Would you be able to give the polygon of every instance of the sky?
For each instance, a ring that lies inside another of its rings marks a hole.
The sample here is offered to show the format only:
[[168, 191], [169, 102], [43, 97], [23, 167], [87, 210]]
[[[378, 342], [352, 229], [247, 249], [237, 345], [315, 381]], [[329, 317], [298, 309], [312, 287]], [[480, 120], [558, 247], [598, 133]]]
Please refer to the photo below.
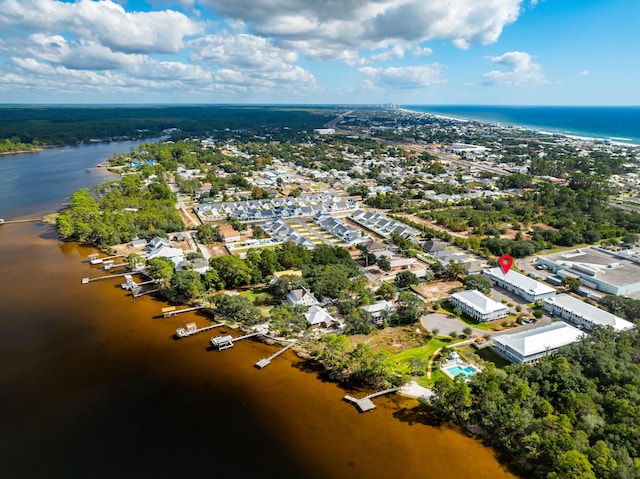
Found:
[[640, 105], [640, 41], [637, 24], [640, 17], [640, 0], [28, 0], [0, 0], [0, 103], [39, 104], [209, 104], [224, 103], [287, 104], [510, 105]]

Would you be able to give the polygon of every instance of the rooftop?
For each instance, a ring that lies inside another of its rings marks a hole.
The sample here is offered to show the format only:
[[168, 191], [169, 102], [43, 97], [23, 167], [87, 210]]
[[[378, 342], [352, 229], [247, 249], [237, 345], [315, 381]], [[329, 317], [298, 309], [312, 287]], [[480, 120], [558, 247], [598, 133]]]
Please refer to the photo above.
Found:
[[569, 270], [574, 270], [615, 286], [624, 286], [640, 282], [640, 254], [634, 251], [626, 250], [617, 252], [605, 250], [599, 247], [586, 247], [545, 256], [544, 259], [548, 260]]
[[505, 275], [500, 267], [495, 267], [483, 271], [484, 274], [490, 273], [489, 275], [500, 278], [501, 276], [506, 281], [523, 290], [537, 295], [555, 292], [555, 289], [510, 269]]
[[634, 324], [617, 316], [598, 308], [567, 294], [560, 294], [550, 298], [546, 298], [544, 302], [562, 307], [566, 309], [574, 312], [595, 325], [607, 326], [611, 326], [617, 331], [630, 329], [634, 328]]
[[459, 292], [453, 294], [452, 297], [456, 298], [462, 302], [483, 313], [488, 313], [509, 309], [504, 305], [493, 300], [476, 290], [467, 290]]
[[496, 336], [493, 342], [503, 344], [520, 353], [523, 357], [527, 357], [547, 351], [552, 351], [560, 347], [573, 343], [582, 337], [585, 333], [578, 329], [562, 321], [557, 321], [548, 325], [517, 333], [506, 335]]

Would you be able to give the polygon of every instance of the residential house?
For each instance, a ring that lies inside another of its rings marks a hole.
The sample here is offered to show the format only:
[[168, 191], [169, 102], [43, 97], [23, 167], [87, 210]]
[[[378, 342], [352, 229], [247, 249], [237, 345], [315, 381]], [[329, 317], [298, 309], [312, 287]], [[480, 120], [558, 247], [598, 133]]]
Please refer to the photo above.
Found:
[[287, 300], [294, 306], [298, 305], [307, 306], [317, 306], [319, 303], [313, 294], [304, 287], [302, 285], [300, 288], [290, 291], [287, 296]]
[[323, 326], [327, 327], [331, 325], [335, 320], [328, 312], [326, 309], [316, 305], [312, 305], [305, 314], [305, 317], [310, 326]]

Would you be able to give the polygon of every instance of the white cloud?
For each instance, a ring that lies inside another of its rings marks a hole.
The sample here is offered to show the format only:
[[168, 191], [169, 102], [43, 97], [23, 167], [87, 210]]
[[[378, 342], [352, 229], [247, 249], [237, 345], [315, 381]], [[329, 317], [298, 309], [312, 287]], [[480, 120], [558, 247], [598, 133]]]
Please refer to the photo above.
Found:
[[283, 44], [298, 49], [311, 59], [339, 59], [352, 61], [360, 49], [377, 50], [391, 44], [412, 45], [435, 39], [450, 41], [459, 48], [466, 48], [475, 43], [489, 44], [497, 41], [505, 25], [514, 22], [518, 17], [522, 0], [461, 0], [451, 1], [429, 0], [334, 0], [330, 2], [306, 0], [203, 0], [202, 4], [208, 5], [218, 14], [229, 18], [242, 20], [253, 33], [272, 37]]
[[362, 67], [358, 70], [371, 79], [371, 82], [375, 85], [387, 89], [417, 89], [429, 87], [437, 84], [444, 83], [442, 76], [445, 66], [436, 63], [431, 65], [400, 67], [379, 68], [373, 67]]
[[19, 30], [60, 34], [65, 33], [73, 35], [79, 39], [92, 41], [116, 51], [131, 53], [178, 53], [184, 46], [184, 38], [202, 33], [204, 29], [204, 24], [192, 20], [180, 12], [170, 10], [146, 12], [128, 12], [120, 5], [110, 0], [99, 1], [81, 0], [74, 3], [67, 3], [55, 0], [1, 0], [0, 5], [0, 31]]
[[433, 50], [431, 48], [425, 47], [415, 46], [412, 51], [413, 56], [429, 56], [433, 54]]
[[398, 46], [394, 46], [371, 56], [370, 59], [374, 61], [388, 61], [397, 58], [402, 58], [404, 55], [404, 48]]
[[298, 58], [296, 52], [275, 47], [272, 41], [261, 37], [247, 34], [232, 35], [226, 32], [219, 35], [210, 35], [194, 40], [191, 44], [191, 60], [195, 62], [208, 62], [212, 63], [228, 72], [234, 72], [243, 75], [243, 83], [258, 81], [273, 86], [277, 83], [285, 83], [296, 84], [300, 87], [309, 88], [315, 86], [315, 79], [311, 73], [295, 64]]
[[503, 65], [508, 68], [508, 71], [503, 71], [493, 70], [483, 75], [483, 84], [488, 85], [522, 85], [541, 84], [548, 83], [540, 65], [532, 61], [532, 57], [528, 53], [516, 51], [507, 52], [500, 56], [489, 58], [494, 63]]
[[589, 70], [584, 70], [578, 73], [580, 74], [578, 75], [583, 76], [589, 76], [590, 72]]

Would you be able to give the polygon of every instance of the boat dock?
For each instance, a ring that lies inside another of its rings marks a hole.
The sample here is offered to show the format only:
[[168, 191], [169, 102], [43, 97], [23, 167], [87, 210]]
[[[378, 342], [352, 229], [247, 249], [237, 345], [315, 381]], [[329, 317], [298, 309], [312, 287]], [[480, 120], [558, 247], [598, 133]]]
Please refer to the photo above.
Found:
[[263, 334], [259, 332], [255, 332], [249, 334], [238, 337], [235, 338], [229, 335], [214, 337], [211, 338], [211, 343], [213, 347], [220, 351], [233, 347], [235, 342], [255, 336]]
[[7, 220], [1, 219], [0, 220], [0, 225], [3, 224], [17, 224], [21, 223], [38, 222], [42, 222], [45, 220], [42, 218], [33, 218], [31, 219]]
[[130, 273], [118, 273], [120, 274], [116, 274], [101, 276], [93, 278], [82, 278], [82, 284], [87, 284], [94, 281], [108, 279], [119, 277], [123, 277], [124, 276], [132, 274]]
[[115, 258], [123, 257], [124, 255], [122, 254], [105, 257], [101, 258], [97, 254], [93, 254], [89, 256], [89, 261], [91, 265], [95, 265], [104, 263], [106, 261], [112, 260]]
[[223, 323], [210, 325], [204, 327], [198, 328], [195, 322], [186, 324], [185, 328], [177, 328], [176, 333], [176, 338], [182, 338], [190, 336], [219, 327], [223, 326]]
[[392, 388], [389, 389], [370, 394], [360, 399], [355, 398], [349, 395], [345, 395], [343, 399], [348, 402], [355, 405], [359, 410], [361, 412], [366, 412], [371, 410], [375, 408], [375, 405], [371, 399], [384, 395], [397, 392], [401, 388]]
[[255, 365], [257, 368], [261, 369], [265, 367], [269, 364], [270, 364], [272, 360], [283, 353], [287, 350], [294, 346], [295, 342], [296, 341], [292, 341], [272, 355], [266, 358], [264, 358], [258, 361]]
[[200, 310], [205, 308], [205, 306], [201, 305], [199, 306], [192, 307], [188, 308], [180, 309], [171, 308], [173, 309], [168, 308], [164, 308], [162, 311], [164, 319], [175, 315], [192, 311]]

